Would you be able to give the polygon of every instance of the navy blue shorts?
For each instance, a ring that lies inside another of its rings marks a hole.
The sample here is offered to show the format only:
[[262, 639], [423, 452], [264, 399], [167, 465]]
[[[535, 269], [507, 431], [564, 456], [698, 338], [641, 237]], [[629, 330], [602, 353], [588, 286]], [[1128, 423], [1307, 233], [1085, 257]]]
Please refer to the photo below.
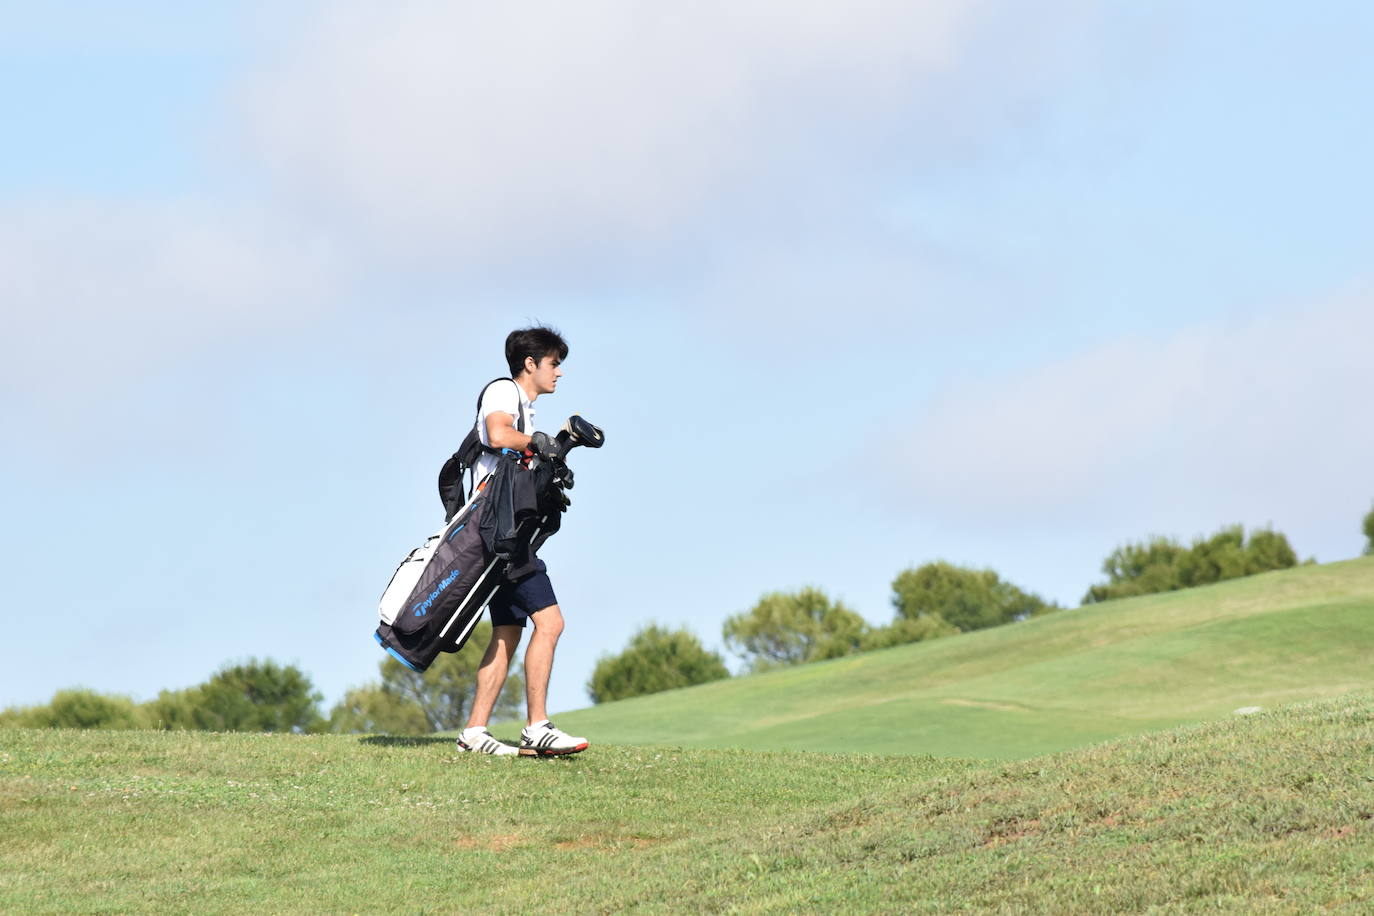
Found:
[[492, 626], [512, 626], [525, 627], [529, 615], [558, 603], [547, 572], [535, 572], [513, 583], [504, 583], [494, 594], [489, 605]]

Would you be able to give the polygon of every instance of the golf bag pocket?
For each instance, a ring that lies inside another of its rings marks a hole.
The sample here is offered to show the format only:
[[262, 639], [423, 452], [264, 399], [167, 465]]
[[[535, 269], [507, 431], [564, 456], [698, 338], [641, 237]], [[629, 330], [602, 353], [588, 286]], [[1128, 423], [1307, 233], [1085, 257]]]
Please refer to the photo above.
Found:
[[379, 613], [381, 621], [389, 624], [393, 622], [418, 583], [426, 565], [443, 537], [443, 531], [427, 538], [423, 545], [412, 550], [397, 568], [379, 601]]

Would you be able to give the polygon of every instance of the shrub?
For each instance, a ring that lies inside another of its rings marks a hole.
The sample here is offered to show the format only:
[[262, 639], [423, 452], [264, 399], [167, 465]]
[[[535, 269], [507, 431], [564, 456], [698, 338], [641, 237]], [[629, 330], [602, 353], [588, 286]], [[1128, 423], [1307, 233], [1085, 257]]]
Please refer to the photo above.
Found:
[[148, 704], [148, 715], [159, 727], [221, 731], [299, 732], [320, 730], [326, 725], [317, 708], [321, 697], [314, 689], [308, 676], [294, 666], [283, 666], [270, 660], [259, 661], [251, 659], [245, 663], [226, 665], [203, 684], [180, 691], [162, 691], [157, 699]]
[[1058, 610], [1058, 606], [1003, 580], [993, 570], [964, 568], [940, 560], [900, 572], [893, 582], [893, 604], [899, 618], [914, 620], [930, 617], [937, 618], [960, 632], [995, 626]]
[[98, 729], [134, 729], [146, 726], [144, 715], [131, 699], [125, 696], [101, 694], [84, 688], [58, 690], [48, 704], [31, 707], [5, 710], [0, 716], [0, 725], [12, 727]]
[[933, 639], [956, 634], [960, 631], [937, 614], [930, 614], [913, 618], [908, 618], [899, 616], [888, 626], [871, 628], [865, 633], [860, 642], [859, 651], [867, 651]]
[[868, 627], [863, 618], [840, 602], [831, 600], [822, 590], [808, 587], [795, 592], [775, 592], [764, 595], [751, 610], [728, 618], [723, 625], [723, 636], [726, 646], [734, 653], [749, 661], [754, 671], [841, 656], [857, 651]]
[[395, 735], [416, 735], [431, 731], [425, 712], [418, 703], [380, 684], [372, 684], [359, 688], [350, 689], [331, 712], [329, 726], [331, 731], [345, 733], [381, 733]]
[[1123, 545], [1106, 558], [1101, 568], [1108, 581], [1090, 587], [1083, 600], [1085, 604], [1132, 596], [1162, 592], [1203, 585], [1297, 565], [1297, 556], [1284, 534], [1268, 529], [1255, 530], [1247, 539], [1242, 525], [1222, 527], [1215, 535], [1196, 539], [1188, 549], [1169, 538], [1156, 536], [1145, 542]]
[[718, 654], [705, 649], [695, 635], [684, 629], [671, 631], [652, 623], [635, 634], [622, 652], [599, 660], [587, 685], [587, 690], [595, 704], [703, 683], [728, 677], [729, 672]]

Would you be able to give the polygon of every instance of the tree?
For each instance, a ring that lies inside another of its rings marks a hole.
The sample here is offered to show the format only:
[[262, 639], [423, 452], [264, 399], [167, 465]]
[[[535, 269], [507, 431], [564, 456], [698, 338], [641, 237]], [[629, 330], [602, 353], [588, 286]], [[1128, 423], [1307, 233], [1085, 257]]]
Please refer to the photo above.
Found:
[[1367, 543], [1363, 553], [1366, 555], [1374, 555], [1374, 507], [1370, 511], [1364, 518], [1363, 523], [1363, 531], [1367, 539]]
[[425, 733], [431, 730], [423, 709], [414, 700], [400, 696], [378, 683], [348, 690], [343, 698], [331, 711], [329, 726], [331, 731], [343, 733], [381, 733], [395, 735], [412, 735]]
[[914, 620], [929, 617], [938, 618], [962, 632], [999, 625], [1058, 610], [1057, 606], [1002, 580], [993, 570], [964, 568], [941, 560], [899, 573], [892, 585], [894, 606], [899, 617]]
[[635, 634], [622, 652], [613, 656], [604, 656], [599, 660], [587, 685], [587, 690], [595, 704], [703, 683], [728, 677], [729, 673], [720, 655], [705, 649], [695, 635], [684, 629], [672, 631], [652, 623]]
[[320, 730], [325, 724], [317, 707], [322, 695], [315, 691], [308, 676], [294, 666], [283, 666], [270, 660], [251, 659], [244, 663], [224, 666], [203, 684], [181, 691], [163, 691], [149, 705], [148, 716], [161, 727], [222, 731], [302, 732]]
[[1247, 538], [1242, 525], [1225, 526], [1209, 537], [1199, 537], [1187, 549], [1172, 539], [1156, 536], [1143, 543], [1130, 543], [1118, 548], [1104, 561], [1102, 568], [1109, 581], [1092, 586], [1084, 597], [1084, 604], [1199, 586], [1297, 565], [1297, 555], [1284, 535], [1271, 529], [1256, 529]]
[[57, 691], [49, 704], [18, 709], [9, 709], [0, 714], [0, 725], [13, 727], [99, 729], [134, 729], [145, 727], [144, 716], [129, 697], [102, 694], [86, 689], [76, 688]]
[[1102, 570], [1109, 582], [1092, 586], [1082, 600], [1085, 604], [1123, 597], [1167, 591], [1181, 587], [1182, 574], [1181, 567], [1188, 550], [1173, 540], [1157, 536], [1144, 543], [1129, 543], [1118, 548], [1103, 561]]
[[1250, 575], [1266, 571], [1289, 568], [1298, 565], [1298, 557], [1285, 535], [1268, 528], [1252, 531], [1244, 548], [1246, 556], [1244, 575]]
[[[465, 725], [475, 691], [476, 674], [491, 635], [491, 624], [484, 620], [475, 628], [467, 645], [459, 653], [442, 653], [424, 673], [416, 672], [389, 656], [381, 662], [381, 690], [413, 703], [420, 709], [430, 731], [459, 729]], [[510, 672], [493, 711], [493, 719], [510, 718], [518, 714], [523, 699], [524, 683], [518, 660], [513, 660]]]
[[860, 641], [859, 651], [869, 651], [933, 639], [956, 634], [960, 631], [937, 614], [932, 614], [913, 618], [898, 617], [888, 626], [869, 628]]
[[200, 724], [206, 718], [197, 715], [201, 698], [201, 686], [177, 690], [163, 689], [156, 698], [143, 705], [145, 714], [152, 727], [159, 729], [176, 729], [195, 730], [210, 726]]
[[833, 601], [821, 590], [809, 587], [793, 593], [775, 592], [764, 595], [751, 610], [728, 618], [723, 625], [724, 642], [731, 651], [750, 661], [754, 671], [847, 655], [857, 650], [869, 626], [862, 617], [838, 601]]
[[1241, 525], [1224, 527], [1211, 537], [1196, 540], [1180, 566], [1182, 587], [1192, 587], [1246, 576], [1274, 569], [1290, 568], [1298, 564], [1297, 556], [1283, 535], [1267, 529], [1256, 530], [1247, 539]]

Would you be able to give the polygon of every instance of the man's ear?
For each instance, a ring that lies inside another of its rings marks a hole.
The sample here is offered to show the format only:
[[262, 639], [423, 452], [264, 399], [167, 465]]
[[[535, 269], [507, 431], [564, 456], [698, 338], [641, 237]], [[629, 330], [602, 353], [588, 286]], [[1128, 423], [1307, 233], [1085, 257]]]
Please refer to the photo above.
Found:
[[525, 359], [525, 371], [531, 374], [538, 370], [538, 362], [533, 357], [527, 356]]

